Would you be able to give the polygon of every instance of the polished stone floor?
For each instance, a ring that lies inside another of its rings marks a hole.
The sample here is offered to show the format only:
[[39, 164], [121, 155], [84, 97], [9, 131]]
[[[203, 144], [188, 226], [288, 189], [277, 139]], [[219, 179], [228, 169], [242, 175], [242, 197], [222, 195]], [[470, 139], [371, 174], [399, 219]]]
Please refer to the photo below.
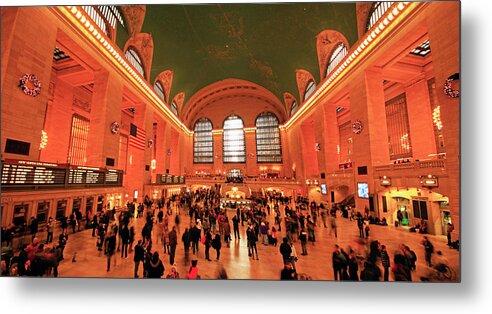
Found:
[[[259, 260], [249, 258], [246, 240], [246, 227], [240, 227], [241, 235], [241, 240], [232, 240], [230, 248], [222, 246], [220, 261], [215, 261], [215, 250], [211, 249], [210, 254], [212, 261], [206, 261], [204, 257], [204, 246], [200, 243], [198, 258], [199, 273], [202, 279], [215, 279], [219, 268], [224, 267], [229, 279], [261, 279], [278, 280], [283, 266], [282, 258], [278, 247], [263, 245], [258, 241]], [[97, 251], [96, 244], [96, 238], [91, 237], [91, 229], [71, 234], [65, 250], [65, 260], [59, 265], [59, 277], [99, 277], [132, 278], [134, 266], [133, 253], [129, 254], [128, 259], [122, 259], [119, 252], [114, 256], [110, 272], [106, 271], [106, 256]], [[330, 229], [318, 226], [316, 232], [317, 241], [314, 245], [308, 244], [308, 255], [301, 257], [301, 246], [299, 242], [294, 243], [300, 260], [296, 263], [297, 273], [304, 273], [308, 275], [314, 280], [333, 280], [334, 276], [332, 267], [331, 256], [335, 243], [344, 248], [350, 246], [362, 252], [366, 249], [364, 245], [359, 243], [357, 223], [338, 216], [338, 238], [335, 238], [333, 232], [330, 236]], [[417, 269], [412, 275], [413, 281], [420, 281], [419, 277], [428, 271], [425, 263], [423, 246], [420, 244], [423, 236], [390, 226], [379, 226], [371, 225], [370, 240], [378, 240], [386, 246], [392, 262], [394, 252], [402, 242], [406, 244], [417, 253]], [[452, 268], [458, 273], [458, 278], [454, 281], [459, 280], [459, 251], [448, 248], [445, 236], [429, 236], [435, 247], [435, 251], [441, 250]], [[184, 251], [181, 241], [181, 235], [179, 239], [175, 263], [182, 279], [185, 277], [190, 265], [184, 265]], [[171, 269], [169, 255], [163, 253], [163, 249], [160, 244], [154, 246], [158, 251], [165, 267], [165, 277]], [[140, 239], [140, 231], [144, 223], [144, 218], [133, 220], [137, 231], [136, 239]], [[181, 214], [181, 232], [189, 223], [189, 217]], [[285, 228], [282, 228], [282, 236], [279, 235], [279, 242], [285, 234]], [[227, 216], [232, 217], [235, 212], [231, 211]], [[142, 267], [138, 275], [142, 276]], [[273, 223], [273, 216], [268, 217]], [[195, 259], [191, 252], [190, 259]], [[359, 266], [359, 272], [364, 267]], [[393, 276], [390, 272], [390, 282]]]

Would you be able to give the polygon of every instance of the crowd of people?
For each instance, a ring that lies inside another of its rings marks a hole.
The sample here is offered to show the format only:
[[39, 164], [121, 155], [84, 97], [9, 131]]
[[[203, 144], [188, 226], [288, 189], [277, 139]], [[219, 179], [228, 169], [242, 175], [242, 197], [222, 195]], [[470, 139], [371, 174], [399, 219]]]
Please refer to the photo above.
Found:
[[[359, 236], [352, 245], [344, 248], [335, 243], [331, 263], [334, 280], [371, 281], [390, 281], [390, 273], [394, 281], [413, 281], [415, 276], [417, 254], [403, 242], [391, 257], [386, 247], [371, 236], [370, 225], [382, 223], [373, 220], [365, 209], [363, 214], [349, 207], [334, 206], [330, 208], [304, 198], [293, 199], [277, 193], [268, 193], [261, 197], [253, 198], [249, 208], [224, 209], [220, 207], [221, 196], [218, 188], [198, 190], [194, 192], [184, 192], [166, 199], [153, 200], [146, 196], [141, 204], [128, 203], [124, 209], [119, 211], [107, 208], [93, 215], [87, 212], [84, 229], [91, 229], [95, 244], [95, 254], [106, 255], [106, 271], [110, 272], [116, 261], [116, 253], [121, 259], [134, 258], [133, 278], [178, 278], [199, 279], [203, 277], [199, 269], [199, 260], [207, 263], [213, 260], [220, 261], [222, 250], [230, 248], [233, 236], [235, 241], [245, 241], [250, 261], [260, 261], [258, 244], [280, 253], [282, 259], [278, 266], [281, 280], [308, 280], [313, 278], [305, 272], [298, 272], [298, 259], [307, 258], [311, 250], [318, 250], [316, 244], [321, 233], [325, 233], [337, 243], [341, 231], [336, 221], [345, 218], [357, 225]], [[69, 224], [72, 233], [78, 232], [83, 222], [80, 213], [74, 212], [60, 221], [61, 232], [53, 244], [55, 222], [50, 216], [46, 225], [46, 240], [43, 244], [38, 238], [37, 221], [31, 222], [31, 242], [21, 247], [19, 255], [15, 257], [12, 250], [4, 250], [2, 260], [8, 262], [4, 270], [9, 270], [13, 260], [17, 265], [17, 270], [10, 275], [29, 276], [58, 276], [58, 264], [64, 260], [63, 252], [68, 240]], [[433, 243], [425, 236], [422, 245], [429, 270], [420, 280], [431, 281], [442, 279], [451, 279], [449, 266], [441, 251], [434, 252]], [[6, 241], [6, 247], [11, 246], [13, 235], [8, 228], [2, 231], [2, 242]], [[227, 271], [222, 265], [215, 275], [205, 274], [205, 278], [227, 278]], [[177, 251], [184, 252], [181, 266], [188, 270], [184, 274], [179, 274], [176, 256]], [[295, 243], [300, 244], [301, 254], [297, 254]], [[183, 215], [187, 216], [186, 225], [182, 227]], [[165, 269], [165, 264], [169, 264], [171, 269]], [[330, 261], [318, 261], [325, 264]]]

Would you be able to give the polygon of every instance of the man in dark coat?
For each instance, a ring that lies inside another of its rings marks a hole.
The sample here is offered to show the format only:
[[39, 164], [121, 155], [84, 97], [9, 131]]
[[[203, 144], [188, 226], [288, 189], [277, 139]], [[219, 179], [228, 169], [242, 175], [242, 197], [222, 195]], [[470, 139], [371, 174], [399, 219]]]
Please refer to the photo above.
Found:
[[116, 246], [116, 233], [113, 232], [115, 231], [110, 231], [107, 236], [105, 240], [105, 253], [107, 256], [107, 272], [111, 271], [110, 270], [111, 259], [115, 252]]
[[281, 244], [279, 249], [281, 254], [282, 255], [284, 264], [290, 262], [290, 257], [292, 253], [292, 249], [289, 243], [288, 242], [288, 238], [284, 237], [283, 239], [283, 243]]
[[176, 249], [178, 242], [177, 234], [175, 225], [172, 229], [168, 234], [169, 240], [169, 246], [170, 264], [173, 265], [174, 265], [174, 261], [175, 257]]
[[30, 232], [33, 240], [35, 238], [38, 231], [38, 221], [36, 217], [32, 217], [31, 223], [30, 226]]
[[122, 246], [121, 253], [121, 257], [126, 259], [128, 254], [128, 247], [130, 235], [130, 232], [127, 225], [123, 225], [123, 226], [120, 231], [120, 234]]
[[198, 243], [200, 239], [201, 233], [200, 228], [199, 230], [195, 224], [190, 230], [190, 236], [192, 244], [192, 248], [193, 254], [198, 254]]
[[333, 253], [332, 254], [332, 262], [334, 273], [334, 280], [343, 280], [343, 271], [342, 273], [343, 268], [347, 265], [347, 260], [345, 256], [341, 251], [338, 245], [335, 245], [335, 249]]
[[134, 272], [134, 277], [136, 278], [140, 277], [138, 275], [138, 270], [140, 263], [144, 261], [145, 252], [142, 246], [142, 240], [138, 240], [138, 242], [134, 250], [134, 261], [135, 265]]

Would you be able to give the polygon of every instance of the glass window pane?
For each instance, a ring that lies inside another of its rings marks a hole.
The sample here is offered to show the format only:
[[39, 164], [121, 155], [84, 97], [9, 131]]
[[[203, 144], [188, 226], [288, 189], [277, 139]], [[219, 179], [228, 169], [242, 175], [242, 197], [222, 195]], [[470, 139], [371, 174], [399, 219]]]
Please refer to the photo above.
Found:
[[230, 115], [224, 122], [223, 145], [223, 159], [225, 163], [244, 163], [246, 158], [245, 148], [244, 125], [242, 119], [238, 116], [234, 115]]
[[278, 118], [272, 113], [267, 112], [260, 114], [256, 120], [256, 137], [257, 163], [281, 163], [282, 159], [281, 144], [280, 140], [279, 123]]
[[194, 134], [194, 163], [213, 163], [213, 146], [212, 125], [211, 121], [205, 118], [202, 118], [195, 123]]

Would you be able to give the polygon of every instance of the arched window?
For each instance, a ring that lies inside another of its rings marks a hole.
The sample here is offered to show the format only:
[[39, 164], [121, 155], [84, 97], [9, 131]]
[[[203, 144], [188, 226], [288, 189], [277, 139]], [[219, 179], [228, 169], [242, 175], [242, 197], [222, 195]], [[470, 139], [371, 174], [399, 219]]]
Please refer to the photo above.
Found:
[[178, 109], [177, 105], [175, 101], [173, 101], [171, 105], [171, 109], [174, 113], [177, 117], [178, 115]]
[[124, 28], [125, 26], [124, 21], [121, 13], [118, 8], [119, 7], [113, 6], [102, 5], [98, 6], [82, 6], [82, 8], [97, 26], [108, 36], [112, 35], [110, 30], [115, 30], [117, 20]]
[[243, 120], [239, 116], [235, 115], [231, 115], [224, 120], [223, 130], [223, 159], [224, 163], [244, 163], [246, 160], [244, 128]]
[[194, 132], [194, 163], [213, 163], [213, 145], [212, 124], [210, 120], [206, 118], [201, 118], [195, 123]]
[[157, 94], [162, 100], [167, 101], [165, 93], [164, 88], [161, 83], [160, 81], [156, 81], [154, 85], [154, 89]]
[[138, 53], [133, 47], [129, 47], [126, 52], [125, 55], [126, 59], [130, 62], [137, 71], [139, 73], [143, 76], [141, 77], [145, 77], [144, 73], [144, 69], [140, 58]]
[[260, 163], [281, 163], [282, 161], [281, 143], [280, 139], [279, 124], [278, 118], [272, 112], [266, 112], [259, 115], [256, 120], [256, 140], [257, 162]]
[[290, 114], [291, 116], [294, 115], [294, 114], [297, 110], [298, 109], [298, 105], [296, 101], [294, 101], [291, 106]]
[[310, 95], [314, 92], [316, 88], [316, 83], [315, 85], [314, 81], [310, 80], [307, 85], [304, 96], [304, 101], [306, 101]]
[[384, 14], [393, 4], [395, 2], [374, 2], [369, 13], [366, 27], [366, 31], [367, 31], [373, 27], [377, 22]]
[[328, 76], [337, 66], [345, 57], [347, 54], [347, 48], [343, 43], [339, 43], [336, 47], [331, 55], [327, 66], [326, 74], [327, 78]]

